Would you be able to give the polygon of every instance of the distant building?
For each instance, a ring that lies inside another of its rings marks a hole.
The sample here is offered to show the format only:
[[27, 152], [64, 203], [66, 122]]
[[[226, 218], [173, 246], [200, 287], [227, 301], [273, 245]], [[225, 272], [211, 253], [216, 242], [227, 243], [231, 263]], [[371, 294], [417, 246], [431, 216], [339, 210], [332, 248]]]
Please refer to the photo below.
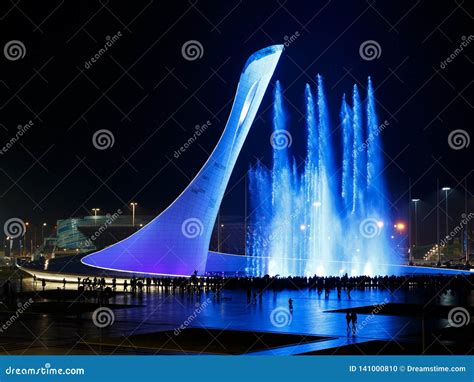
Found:
[[86, 253], [104, 248], [117, 242], [129, 236], [133, 233], [152, 220], [152, 216], [135, 216], [135, 226], [132, 222], [132, 216], [116, 213], [112, 215], [87, 216], [79, 218], [70, 218], [57, 221], [57, 235], [54, 253], [58, 255], [64, 252], [64, 254], [77, 253]]

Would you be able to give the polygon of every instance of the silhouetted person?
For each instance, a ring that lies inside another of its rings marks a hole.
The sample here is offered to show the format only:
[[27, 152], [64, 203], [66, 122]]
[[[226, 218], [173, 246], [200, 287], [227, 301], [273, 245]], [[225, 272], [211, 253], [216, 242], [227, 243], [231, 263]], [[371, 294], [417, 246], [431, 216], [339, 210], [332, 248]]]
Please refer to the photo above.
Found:
[[288, 303], [289, 309], [292, 314], [293, 311], [293, 300], [290, 298], [289, 297]]
[[351, 314], [352, 328], [352, 332], [354, 336], [356, 332], [357, 319], [357, 315], [355, 311], [354, 310]]
[[42, 289], [44, 292], [46, 284], [46, 280], [44, 278], [42, 281]]
[[127, 280], [124, 280], [123, 288], [125, 292], [126, 290], [127, 292], [128, 284]]
[[67, 279], [63, 278], [63, 288], [65, 288], [66, 284], [66, 280]]
[[346, 315], [347, 331], [349, 334], [351, 327], [350, 328], [351, 321], [351, 316], [350, 312], [347, 312]]

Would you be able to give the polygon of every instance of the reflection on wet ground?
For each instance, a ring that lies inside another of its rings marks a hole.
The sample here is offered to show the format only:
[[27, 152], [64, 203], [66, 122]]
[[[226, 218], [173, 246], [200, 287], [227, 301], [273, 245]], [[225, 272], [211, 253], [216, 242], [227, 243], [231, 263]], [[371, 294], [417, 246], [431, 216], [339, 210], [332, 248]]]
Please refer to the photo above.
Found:
[[[344, 292], [339, 300], [334, 291], [327, 298], [313, 290], [295, 291], [266, 291], [253, 303], [248, 304], [245, 291], [224, 290], [218, 299], [210, 292], [199, 295], [173, 294], [158, 287], [152, 287], [150, 291], [139, 294], [116, 294], [109, 303], [121, 305], [119, 309], [113, 309], [114, 321], [110, 327], [98, 328], [93, 321], [91, 308], [81, 314], [73, 313], [58, 316], [52, 313], [35, 313], [26, 309], [19, 318], [3, 331], [0, 341], [0, 350], [6, 353], [45, 353], [76, 354], [101, 352], [101, 348], [89, 347], [89, 340], [100, 338], [105, 344], [109, 338], [123, 338], [119, 343], [124, 348], [117, 348], [115, 341], [115, 352], [125, 352], [138, 346], [132, 343], [136, 335], [166, 331], [177, 335], [188, 328], [216, 329], [218, 333], [224, 331], [241, 331], [283, 333], [332, 338], [328, 341], [321, 341], [316, 347], [333, 347], [373, 340], [402, 340], [409, 341], [420, 337], [421, 319], [414, 317], [384, 315], [383, 306], [388, 303], [411, 304], [425, 304], [431, 300], [432, 304], [457, 306], [459, 298], [448, 292], [433, 299], [433, 291], [423, 289], [390, 291], [377, 289], [353, 290], [350, 300]], [[374, 305], [374, 310], [362, 310], [368, 314], [359, 313], [355, 337], [347, 328], [346, 313], [330, 311], [355, 308]], [[22, 292], [40, 290], [40, 286], [34, 286], [31, 279], [24, 279]], [[302, 354], [302, 349], [289, 346], [271, 353]], [[447, 326], [447, 319], [433, 318], [434, 325]], [[36, 294], [32, 293], [35, 304], [47, 302]], [[1, 312], [0, 318], [5, 323], [12, 313]], [[62, 288], [62, 284], [48, 283], [47, 289]], [[291, 297], [294, 310], [290, 313], [288, 301]], [[66, 289], [76, 289], [76, 284], [67, 284]], [[305, 345], [308, 352], [316, 348]]]

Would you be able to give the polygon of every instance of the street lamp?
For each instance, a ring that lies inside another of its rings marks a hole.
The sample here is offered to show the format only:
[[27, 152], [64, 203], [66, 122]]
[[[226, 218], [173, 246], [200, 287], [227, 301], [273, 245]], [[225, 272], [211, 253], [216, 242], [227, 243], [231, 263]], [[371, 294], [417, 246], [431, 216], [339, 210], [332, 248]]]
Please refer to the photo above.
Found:
[[29, 222], [25, 222], [25, 232], [23, 236], [23, 240], [22, 255], [24, 256], [26, 255], [27, 247], [27, 234], [29, 226]]
[[8, 257], [11, 257], [11, 244], [10, 237], [8, 236], [6, 237], [7, 243], [6, 247], [7, 247], [9, 251], [8, 252]]
[[100, 210], [99, 208], [92, 208], [92, 210], [94, 214], [95, 217], [97, 217], [97, 212], [101, 211]]
[[139, 203], [133, 202], [130, 203], [130, 204], [132, 207], [132, 226], [135, 227], [135, 209], [138, 204]]
[[415, 224], [415, 247], [416, 247], [418, 242], [417, 241], [418, 234], [417, 225], [417, 205], [420, 200], [421, 199], [412, 199], [413, 204], [414, 202], [414, 206]]
[[446, 235], [445, 239], [446, 247], [446, 255], [448, 258], [449, 250], [449, 242], [448, 238], [449, 232], [449, 227], [448, 216], [449, 218], [448, 211], [448, 193], [450, 189], [450, 187], [443, 187], [441, 190], [445, 192], [445, 196], [446, 214]]
[[47, 223], [43, 223], [41, 228], [42, 236], [42, 242], [44, 245], [44, 227], [48, 226], [47, 225]]
[[406, 227], [405, 223], [401, 222], [396, 222], [398, 223], [394, 224], [394, 228], [401, 234], [405, 229]]
[[[417, 224], [417, 203], [421, 200], [419, 199], [412, 199], [412, 201], [414, 204], [414, 215], [415, 225], [414, 223], [415, 231], [415, 239], [414, 248], [418, 247], [417, 246], [417, 237], [418, 233]], [[414, 264], [413, 263], [413, 260], [412, 249], [410, 249], [410, 265]]]

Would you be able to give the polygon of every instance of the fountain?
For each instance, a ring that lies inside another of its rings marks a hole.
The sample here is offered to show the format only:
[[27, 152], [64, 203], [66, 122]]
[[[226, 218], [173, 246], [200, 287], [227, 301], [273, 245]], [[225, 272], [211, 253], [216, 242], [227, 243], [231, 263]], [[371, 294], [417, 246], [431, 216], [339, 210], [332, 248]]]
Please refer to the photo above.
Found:
[[343, 95], [339, 129], [332, 131], [322, 77], [318, 75], [315, 96], [309, 84], [305, 86], [306, 157], [302, 164], [291, 156], [291, 146], [298, 133], [289, 130], [280, 82], [276, 82], [273, 109], [273, 132], [271, 138], [273, 149], [273, 162], [270, 168], [259, 162], [249, 170], [249, 189], [251, 210], [247, 235], [247, 273], [260, 276], [264, 274], [286, 276], [324, 276], [348, 274], [353, 275], [385, 275], [388, 264], [392, 264], [392, 251], [388, 239], [389, 221], [386, 190], [383, 177], [383, 165], [380, 134], [389, 122], [380, 125], [377, 119], [372, 81], [368, 80], [366, 100], [362, 103], [357, 86], [353, 86], [351, 106]]

